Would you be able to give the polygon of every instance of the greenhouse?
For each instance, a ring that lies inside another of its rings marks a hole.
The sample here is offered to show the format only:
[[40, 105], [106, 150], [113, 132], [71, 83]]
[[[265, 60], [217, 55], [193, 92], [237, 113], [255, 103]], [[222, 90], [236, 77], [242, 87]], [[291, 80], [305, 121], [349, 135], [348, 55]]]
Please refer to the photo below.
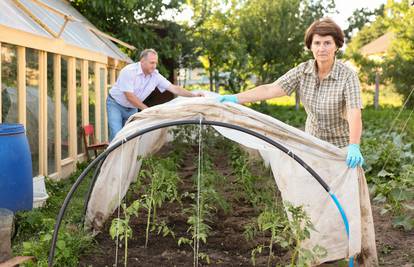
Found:
[[31, 152], [33, 171], [33, 176], [43, 175], [58, 179], [66, 177], [75, 169], [76, 162], [84, 159], [85, 155], [79, 132], [81, 125], [91, 124], [95, 126], [95, 136], [100, 141], [105, 141], [108, 137], [105, 102], [108, 87], [115, 82], [117, 74], [121, 68], [132, 60], [120, 50], [114, 42], [129, 49], [135, 48], [102, 32], [93, 25], [66, 1], [10, 0], [0, 1], [1, 94], [0, 103], [1, 110], [0, 123], [20, 123], [25, 126]]

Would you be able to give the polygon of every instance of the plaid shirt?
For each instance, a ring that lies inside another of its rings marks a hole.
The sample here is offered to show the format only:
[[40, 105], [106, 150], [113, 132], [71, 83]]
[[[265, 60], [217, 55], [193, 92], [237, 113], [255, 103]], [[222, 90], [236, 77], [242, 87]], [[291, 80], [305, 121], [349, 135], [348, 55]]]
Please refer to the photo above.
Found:
[[331, 143], [339, 147], [344, 147], [348, 145], [349, 141], [349, 127], [346, 116], [346, 111], [353, 108], [362, 109], [362, 102], [360, 94], [360, 86], [358, 77], [356, 73], [342, 62], [335, 59], [334, 65], [330, 73], [320, 82], [315, 65], [315, 60], [309, 60], [290, 70], [275, 82], [289, 95], [297, 91], [307, 113], [307, 117], [305, 131], [321, 139]]

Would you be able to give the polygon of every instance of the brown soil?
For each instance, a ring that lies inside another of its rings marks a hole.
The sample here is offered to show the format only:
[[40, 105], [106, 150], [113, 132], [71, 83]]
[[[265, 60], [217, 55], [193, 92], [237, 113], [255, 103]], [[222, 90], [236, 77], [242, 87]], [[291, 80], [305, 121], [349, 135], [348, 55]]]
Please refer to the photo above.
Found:
[[[198, 264], [205, 266], [252, 266], [251, 257], [251, 252], [259, 242], [265, 243], [268, 238], [264, 237], [255, 238], [255, 242], [247, 242], [243, 234], [245, 225], [255, 220], [259, 213], [236, 192], [233, 183], [236, 177], [232, 173], [228, 157], [218, 152], [213, 160], [216, 170], [228, 178], [217, 191], [230, 203], [232, 208], [227, 214], [222, 210], [218, 210], [213, 221], [209, 224], [212, 228], [205, 245], [201, 240], [199, 251], [208, 255], [210, 260], [210, 264], [200, 259]], [[165, 220], [174, 231], [176, 238], [170, 236], [162, 237], [154, 232], [150, 232], [148, 248], [145, 247], [146, 214], [142, 213], [139, 219], [134, 218], [129, 222], [134, 232], [133, 237], [128, 242], [128, 266], [194, 266], [194, 256], [193, 249], [188, 245], [178, 246], [177, 242], [180, 237], [192, 238], [188, 231], [187, 216], [183, 214], [183, 208], [189, 207], [193, 200], [189, 199], [182, 199], [183, 205], [166, 203], [162, 208], [157, 210], [157, 221]], [[109, 231], [110, 222], [115, 214], [106, 224], [101, 234], [97, 235], [96, 239], [97, 245], [92, 252], [82, 257], [80, 261], [80, 266], [113, 266], [115, 262], [116, 247], [115, 241], [110, 238]], [[192, 177], [198, 171], [194, 166], [194, 158], [197, 154], [189, 153], [178, 171], [182, 181], [179, 187], [181, 193], [188, 191], [194, 192]], [[276, 257], [272, 261], [273, 265], [278, 262], [289, 260], [289, 256], [281, 248], [274, 248]], [[267, 265], [268, 257], [268, 250], [263, 250], [263, 253], [256, 256], [257, 267]], [[124, 266], [124, 248], [120, 247], [118, 251], [118, 266]], [[166, 153], [164, 149], [159, 153]]]
[[392, 218], [390, 214], [380, 215], [381, 208], [377, 205], [374, 204], [372, 207], [375, 227], [377, 248], [380, 266], [388, 266], [393, 267], [397, 266], [410, 267], [414, 267], [414, 230], [409, 231], [405, 231], [398, 229], [392, 227]]
[[[222, 210], [218, 211], [213, 222], [208, 224], [213, 228], [205, 244], [200, 241], [200, 251], [208, 255], [210, 259], [210, 264], [203, 260], [199, 260], [200, 266], [252, 266], [251, 251], [258, 243], [267, 243], [268, 238], [264, 237], [256, 238], [255, 242], [247, 242], [243, 234], [245, 225], [255, 220], [258, 214], [254, 209], [235, 193], [233, 182], [235, 178], [229, 165], [229, 159], [221, 153], [216, 154], [214, 161], [216, 170], [228, 178], [219, 190], [224, 197], [231, 205], [231, 210], [226, 214]], [[182, 212], [183, 208], [188, 207], [192, 201], [191, 199], [183, 199], [183, 206], [167, 203], [157, 211], [158, 220], [165, 220], [175, 233], [176, 239], [170, 236], [164, 237], [153, 232], [150, 233], [148, 248], [144, 248], [145, 242], [146, 215], [142, 213], [139, 219], [134, 218], [130, 223], [134, 232], [133, 236], [128, 242], [128, 266], [194, 266], [193, 249], [188, 245], [178, 246], [177, 242], [179, 237], [191, 238], [188, 230], [187, 217]], [[376, 232], [378, 254], [381, 266], [402, 266], [406, 267], [413, 266], [414, 260], [414, 231], [406, 232], [391, 227], [391, 215], [380, 215], [378, 206], [373, 205], [373, 209]], [[107, 223], [103, 232], [96, 237], [96, 247], [89, 253], [81, 258], [79, 266], [114, 266], [116, 250], [115, 242], [109, 236], [109, 223]], [[178, 171], [183, 182], [179, 185], [181, 193], [191, 190], [193, 183], [191, 178], [197, 171], [194, 166], [193, 162], [195, 155], [189, 154]], [[272, 262], [271, 266], [288, 263], [290, 257], [287, 252], [279, 248], [275, 248], [275, 257]], [[256, 256], [256, 266], [267, 266], [268, 256], [268, 250]], [[124, 249], [121, 244], [118, 251], [118, 266], [124, 266]]]

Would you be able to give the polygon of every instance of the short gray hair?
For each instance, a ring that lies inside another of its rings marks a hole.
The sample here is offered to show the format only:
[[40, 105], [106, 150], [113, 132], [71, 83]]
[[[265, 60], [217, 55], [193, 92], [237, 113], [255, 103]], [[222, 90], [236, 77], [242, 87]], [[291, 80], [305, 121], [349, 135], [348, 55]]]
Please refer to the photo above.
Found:
[[151, 53], [157, 55], [158, 57], [158, 54], [154, 49], [150, 48], [148, 49], [144, 49], [140, 54], [140, 59], [145, 58]]

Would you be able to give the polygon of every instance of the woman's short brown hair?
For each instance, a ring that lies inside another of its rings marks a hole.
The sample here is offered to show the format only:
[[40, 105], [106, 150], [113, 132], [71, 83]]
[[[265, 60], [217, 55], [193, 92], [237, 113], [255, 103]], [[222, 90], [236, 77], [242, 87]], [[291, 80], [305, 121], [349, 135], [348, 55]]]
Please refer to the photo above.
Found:
[[312, 40], [314, 35], [317, 34], [321, 36], [332, 36], [334, 40], [337, 47], [340, 48], [343, 46], [344, 40], [344, 34], [342, 30], [332, 19], [328, 18], [323, 18], [314, 22], [310, 25], [306, 31], [305, 36], [305, 42], [307, 49], [311, 49]]

